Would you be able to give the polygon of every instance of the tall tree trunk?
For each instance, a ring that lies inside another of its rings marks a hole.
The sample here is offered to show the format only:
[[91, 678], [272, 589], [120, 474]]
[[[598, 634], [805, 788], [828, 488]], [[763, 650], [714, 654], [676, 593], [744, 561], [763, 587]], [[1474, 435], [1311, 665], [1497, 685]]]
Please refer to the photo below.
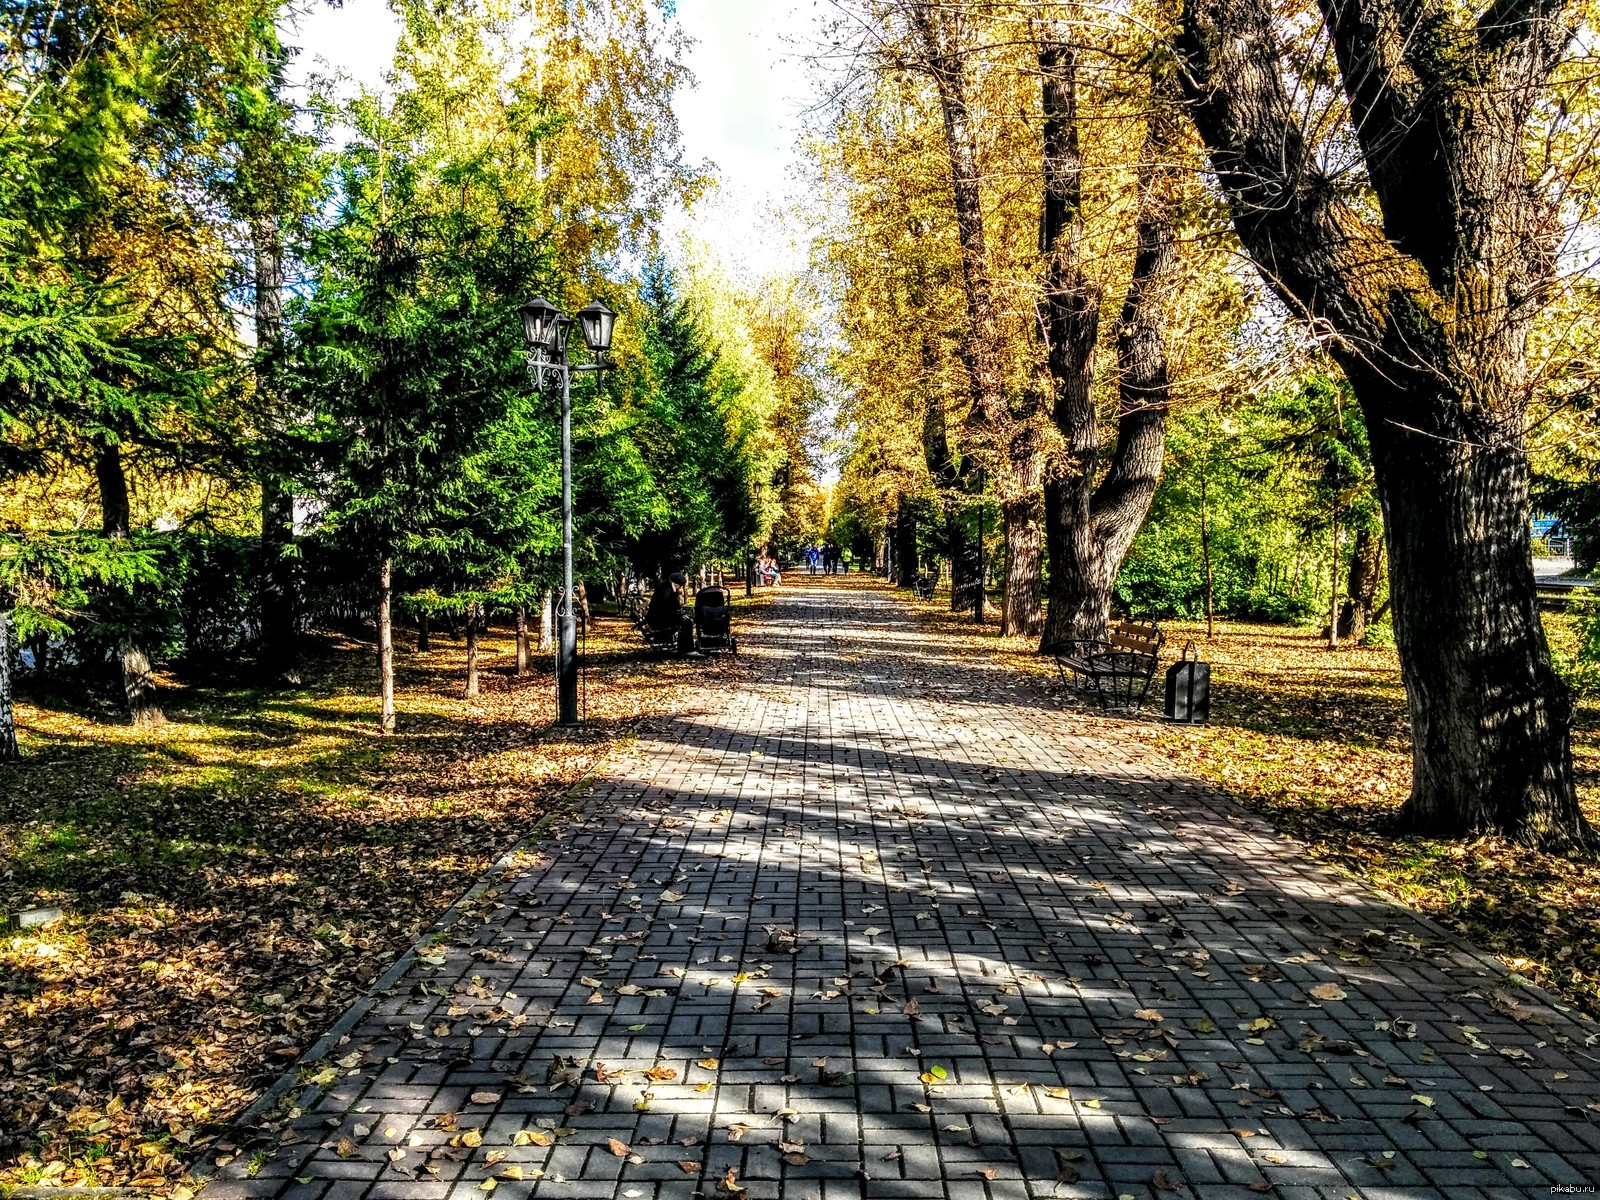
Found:
[[1383, 578], [1383, 539], [1366, 524], [1357, 528], [1346, 584], [1346, 598], [1338, 615], [1339, 635], [1353, 644], [1360, 644], [1375, 616]]
[[[269, 675], [285, 683], [299, 684], [297, 593], [294, 556], [293, 499], [274, 463], [266, 463], [260, 478], [260, 550], [258, 603], [260, 626], [259, 660]], [[250, 220], [254, 255], [255, 301], [254, 319], [257, 347], [256, 385], [265, 428], [271, 434], [282, 430], [282, 402], [275, 387], [276, 358], [282, 343], [284, 268], [281, 236], [276, 214], [259, 214]]]
[[[952, 573], [951, 611], [965, 611], [973, 608], [978, 587], [978, 548], [967, 535], [963, 517], [970, 502], [966, 490], [972, 459], [964, 459], [959, 470], [950, 449], [942, 395], [930, 396], [924, 417], [923, 442], [925, 464], [938, 493]], [[931, 378], [936, 368], [931, 338], [925, 334], [922, 340], [924, 375]]]
[[11, 655], [11, 613], [0, 609], [0, 761], [14, 761], [21, 758], [16, 736], [12, 688]]
[[469, 698], [476, 697], [479, 693], [479, 628], [480, 608], [477, 602], [469, 602], [466, 611], [466, 674], [465, 695]]
[[[153, 727], [166, 723], [150, 659], [140, 639], [128, 631], [120, 639], [118, 649], [121, 678], [131, 722], [135, 727]], [[102, 507], [102, 533], [110, 540], [127, 540], [131, 529], [131, 501], [118, 445], [102, 442], [96, 451], [95, 470]]]
[[1005, 549], [1004, 589], [1001, 613], [1000, 632], [1002, 636], [1039, 637], [1045, 624], [1042, 603], [1044, 536], [1044, 500], [1039, 476], [1042, 457], [1035, 428], [1030, 424], [1019, 430], [1010, 450], [1018, 486], [1015, 494], [1002, 502]]
[[1039, 322], [1054, 388], [1052, 418], [1063, 436], [1065, 454], [1046, 477], [1044, 499], [1051, 586], [1040, 648], [1107, 639], [1112, 593], [1119, 570], [1148, 512], [1164, 461], [1166, 418], [1171, 396], [1165, 340], [1178, 274], [1172, 191], [1174, 119], [1160, 76], [1153, 78], [1150, 114], [1139, 164], [1135, 263], [1117, 334], [1119, 409], [1115, 448], [1104, 477], [1095, 484], [1101, 449], [1100, 425], [1092, 394], [1094, 351], [1099, 338], [1101, 294], [1083, 270], [1081, 187], [1083, 166], [1078, 127], [1075, 48], [1051, 43], [1038, 54], [1043, 82], [1045, 194], [1041, 228], [1048, 261]]
[[[962, 476], [969, 479], [977, 458], [988, 458], [1003, 508], [1015, 501], [1023, 502], [1016, 512], [1028, 513], [1027, 496], [1038, 488], [1037, 471], [1026, 458], [1019, 464], [1010, 452], [1032, 413], [1012, 411], [1005, 397], [1001, 336], [996, 318], [991, 269], [985, 233], [980, 170], [973, 119], [967, 96], [966, 59], [972, 54], [965, 31], [966, 16], [955, 7], [926, 0], [913, 0], [909, 11], [921, 43], [921, 65], [934, 82], [939, 97], [962, 266], [966, 314], [962, 329], [960, 355], [967, 373], [971, 411], [967, 420], [973, 451], [963, 455]], [[982, 602], [983, 582], [978, 578], [979, 554], [976, 546], [951, 544], [953, 610], [972, 611]], [[1007, 573], [1005, 591], [1026, 598], [1037, 590], [1038, 578], [1015, 580]], [[1034, 557], [1006, 555], [1006, 568], [1030, 569], [1038, 564]], [[1026, 531], [1019, 531], [1019, 545], [1026, 544]]]
[[1208, 639], [1214, 637], [1214, 574], [1210, 538], [1207, 485], [1209, 462], [1209, 447], [1201, 478], [1200, 540], [1205, 583], [1204, 603]]
[[1340, 530], [1338, 506], [1336, 500], [1331, 509], [1330, 536], [1330, 594], [1329, 609], [1330, 623], [1328, 629], [1329, 649], [1337, 649], [1340, 637], [1339, 619], [1340, 603], [1340, 592], [1339, 585], [1341, 573], [1340, 546]]
[[1379, 0], [1354, 5], [1322, 0], [1323, 21], [1338, 65], [1381, 226], [1326, 177], [1287, 81], [1288, 37], [1270, 0], [1187, 0], [1180, 43], [1192, 111], [1243, 245], [1280, 299], [1334, 333], [1329, 349], [1348, 377], [1366, 418], [1388, 545], [1394, 622], [1413, 729], [1413, 786], [1401, 816], [1411, 828], [1444, 835], [1496, 830], [1548, 851], [1587, 851], [1600, 844], [1577, 805], [1570, 754], [1571, 694], [1551, 667], [1532, 576], [1526, 442], [1530, 331], [1550, 292], [1558, 257], [1559, 215], [1526, 159], [1527, 126], [1571, 37], [1566, 4], [1491, 5], [1481, 13]]
[[917, 546], [917, 521], [914, 513], [908, 506], [906, 499], [902, 494], [898, 507], [895, 530], [897, 575], [897, 583], [900, 588], [910, 589], [920, 574], [920, 564]]
[[977, 473], [975, 457], [968, 456], [963, 458], [957, 477], [956, 495], [960, 498], [946, 505], [945, 516], [951, 573], [950, 609], [954, 612], [972, 612], [980, 602], [983, 593], [982, 566], [982, 550], [974, 530], [970, 535], [967, 527], [968, 513], [974, 506], [969, 498], [969, 489], [975, 488], [973, 476]]
[[1389, 531], [1391, 591], [1395, 636], [1406, 678], [1414, 744], [1413, 787], [1402, 814], [1407, 826], [1457, 835], [1493, 828], [1549, 849], [1564, 850], [1595, 842], [1576, 806], [1570, 747], [1572, 696], [1551, 665], [1532, 574], [1528, 463], [1519, 438], [1513, 447], [1425, 439], [1372, 422], [1385, 528]]
[[529, 629], [526, 606], [520, 603], [516, 608], [516, 676], [520, 678], [529, 675]]
[[392, 619], [392, 558], [385, 554], [380, 563], [378, 578], [377, 624], [380, 680], [380, 732], [386, 736], [396, 733], [394, 654]]
[[28, 648], [32, 656], [31, 668], [36, 678], [42, 680], [46, 677], [48, 665], [49, 637], [42, 633], [36, 633], [34, 637], [28, 640]]
[[423, 608], [419, 613], [416, 647], [417, 653], [426, 653], [431, 652], [431, 615], [427, 609]]

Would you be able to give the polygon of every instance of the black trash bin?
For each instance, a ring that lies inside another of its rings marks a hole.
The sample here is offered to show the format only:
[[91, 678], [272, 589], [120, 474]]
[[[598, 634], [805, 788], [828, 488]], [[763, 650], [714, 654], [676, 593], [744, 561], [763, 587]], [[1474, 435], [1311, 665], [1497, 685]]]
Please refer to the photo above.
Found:
[[1191, 639], [1186, 645], [1179, 660], [1168, 669], [1166, 676], [1165, 699], [1165, 715], [1170, 721], [1188, 723], [1205, 723], [1209, 716], [1209, 664], [1199, 661], [1197, 648]]

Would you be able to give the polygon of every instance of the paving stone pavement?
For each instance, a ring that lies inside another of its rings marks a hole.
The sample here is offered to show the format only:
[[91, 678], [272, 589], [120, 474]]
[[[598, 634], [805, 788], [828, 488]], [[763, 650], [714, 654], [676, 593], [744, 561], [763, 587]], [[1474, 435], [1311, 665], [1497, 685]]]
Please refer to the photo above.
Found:
[[435, 945], [359, 1011], [319, 1065], [303, 1066], [277, 1108], [234, 1129], [204, 1200], [483, 1200], [491, 1174], [497, 1197], [679, 1200], [726, 1195], [729, 1177], [751, 1200], [898, 1197], [1004, 1200], [1044, 1197], [1478, 1198], [1581, 1193], [1600, 1183], [1596, 1030], [1534, 991], [1507, 988], [1493, 962], [1346, 876], [1306, 860], [1290, 842], [1116, 733], [1116, 724], [1075, 715], [970, 648], [939, 642], [887, 592], [860, 581], [800, 581], [741, 627], [741, 645], [761, 656], [760, 681], [720, 696], [704, 711], [661, 720], [611, 763], [582, 800]]

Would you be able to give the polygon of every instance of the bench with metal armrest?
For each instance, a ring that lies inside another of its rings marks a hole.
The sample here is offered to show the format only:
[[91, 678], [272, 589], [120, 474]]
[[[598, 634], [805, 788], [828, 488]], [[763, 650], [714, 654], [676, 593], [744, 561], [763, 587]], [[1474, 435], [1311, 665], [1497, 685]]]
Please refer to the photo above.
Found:
[[1111, 623], [1107, 640], [1082, 640], [1063, 643], [1055, 648], [1054, 655], [1064, 682], [1078, 691], [1093, 694], [1104, 710], [1137, 714], [1146, 702], [1165, 636], [1156, 623], [1126, 620]]

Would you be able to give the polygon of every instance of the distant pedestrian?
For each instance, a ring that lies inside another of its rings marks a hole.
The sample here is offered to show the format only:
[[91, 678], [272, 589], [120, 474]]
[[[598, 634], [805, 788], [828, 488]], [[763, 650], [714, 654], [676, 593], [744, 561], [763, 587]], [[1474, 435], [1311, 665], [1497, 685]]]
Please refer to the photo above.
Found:
[[820, 548], [816, 545], [812, 545], [807, 548], [807, 561], [809, 574], [813, 575], [817, 574], [821, 555]]

